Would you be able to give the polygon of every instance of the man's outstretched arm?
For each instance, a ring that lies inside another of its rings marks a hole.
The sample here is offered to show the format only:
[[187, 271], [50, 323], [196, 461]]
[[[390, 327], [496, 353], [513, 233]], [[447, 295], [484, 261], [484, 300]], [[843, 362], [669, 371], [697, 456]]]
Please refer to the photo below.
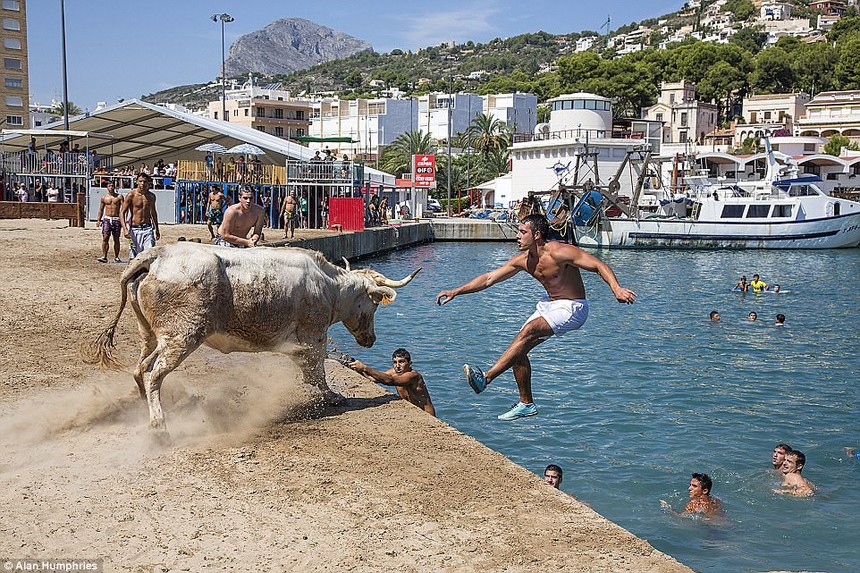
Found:
[[384, 385], [405, 387], [414, 384], [419, 375], [416, 371], [412, 370], [399, 374], [396, 373], [391, 370], [387, 372], [378, 371], [368, 366], [359, 360], [355, 360], [347, 365], [348, 367], [369, 379]]
[[519, 272], [521, 268], [515, 261], [523, 255], [517, 255], [495, 270], [483, 274], [476, 277], [470, 281], [452, 290], [444, 290], [439, 293], [436, 298], [436, 303], [440, 305], [446, 304], [458, 295], [478, 292], [486, 289], [513, 276]]

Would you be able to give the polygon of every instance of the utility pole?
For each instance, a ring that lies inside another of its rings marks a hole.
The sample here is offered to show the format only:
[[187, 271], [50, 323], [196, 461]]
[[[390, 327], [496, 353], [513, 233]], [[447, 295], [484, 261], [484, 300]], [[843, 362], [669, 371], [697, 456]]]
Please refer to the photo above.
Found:
[[221, 45], [222, 67], [221, 79], [222, 85], [222, 121], [229, 121], [226, 109], [226, 76], [225, 43], [225, 23], [236, 21], [229, 13], [224, 13], [211, 15], [211, 20], [215, 22], [221, 21]]
[[452, 199], [451, 178], [452, 171], [451, 166], [452, 161], [451, 156], [452, 121], [453, 96], [452, 91], [453, 78], [450, 79], [449, 86], [449, 96], [447, 116], [447, 156], [447, 191], [448, 217], [452, 216], [452, 208], [451, 203]]

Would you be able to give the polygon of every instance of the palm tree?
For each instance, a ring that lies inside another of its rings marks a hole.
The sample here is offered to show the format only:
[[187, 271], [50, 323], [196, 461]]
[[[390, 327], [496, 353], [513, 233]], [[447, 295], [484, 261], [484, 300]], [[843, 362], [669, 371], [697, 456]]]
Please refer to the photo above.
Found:
[[482, 155], [487, 156], [492, 150], [505, 149], [510, 145], [510, 135], [509, 130], [505, 123], [491, 115], [482, 113], [476, 115], [473, 121], [466, 130], [465, 134], [472, 147], [479, 151]]
[[[69, 117], [73, 117], [82, 114], [83, 112], [74, 102], [68, 101], [68, 112]], [[52, 106], [51, 111], [55, 114], [61, 116], [61, 117], [65, 115], [65, 106], [63, 102], [57, 102]]]
[[384, 171], [397, 175], [411, 170], [412, 155], [433, 153], [436, 148], [436, 142], [429, 134], [419, 130], [407, 132], [400, 135], [384, 150], [380, 159], [380, 168]]

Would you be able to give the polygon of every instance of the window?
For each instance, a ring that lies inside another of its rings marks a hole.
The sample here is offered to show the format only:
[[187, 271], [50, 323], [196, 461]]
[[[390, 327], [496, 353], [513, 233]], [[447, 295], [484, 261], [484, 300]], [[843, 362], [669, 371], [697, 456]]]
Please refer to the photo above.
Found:
[[22, 45], [21, 40], [16, 38], [3, 38], [3, 44], [4, 48], [12, 50], [22, 50]]
[[23, 101], [22, 97], [18, 96], [6, 96], [5, 101], [6, 105], [10, 107], [23, 107]]
[[274, 130], [274, 135], [278, 137], [283, 137], [284, 132], [282, 127], [275, 127]]
[[6, 10], [15, 11], [20, 11], [20, 4], [19, 0], [2, 0], [2, 8]]
[[805, 143], [804, 146], [804, 152], [815, 152], [816, 150], [816, 144], [814, 143]]
[[7, 116], [6, 121], [7, 125], [23, 125], [23, 120], [22, 116]]
[[686, 143], [687, 141], [688, 136], [686, 131], [681, 131], [679, 134], [679, 142], [682, 143]]
[[275, 119], [283, 119], [283, 109], [277, 107], [274, 111], [274, 115]]
[[218, 120], [218, 113], [216, 110], [214, 113], [214, 119]]
[[20, 70], [22, 69], [22, 63], [20, 59], [14, 58], [4, 58], [4, 65], [5, 69], [9, 69]]
[[234, 109], [233, 111], [233, 115], [234, 117], [238, 117], [238, 111], [239, 111], [238, 109]]
[[775, 205], [771, 214], [771, 217], [792, 217], [792, 205]]
[[573, 103], [573, 109], [583, 109], [585, 108], [585, 104], [584, 100], [574, 100]]
[[4, 83], [5, 87], [10, 88], [23, 88], [23, 82], [22, 78], [10, 77], [4, 77]]
[[757, 123], [757, 113], [756, 111], [752, 111], [750, 114], [750, 123]]
[[765, 120], [770, 120], [771, 118], [771, 113], [770, 111], [766, 111], [763, 113], [764, 119]]
[[764, 204], [766, 205], [750, 205], [745, 218], [767, 218], [770, 210], [770, 205]]
[[682, 112], [681, 115], [681, 126], [684, 127], [688, 126], [688, 116], [687, 112]]
[[656, 121], [663, 121], [663, 113], [657, 113], [655, 117], [656, 117]]
[[297, 110], [296, 113], [296, 119], [299, 120], [304, 120], [305, 118], [305, 111], [303, 110]]
[[745, 206], [743, 205], [725, 205], [722, 211], [721, 218], [742, 218]]
[[256, 107], [255, 109], [255, 113], [256, 117], [265, 117], [266, 113], [266, 108], [262, 107]]
[[16, 19], [12, 18], [3, 18], [3, 28], [6, 30], [16, 31], [20, 31], [20, 21]]
[[256, 128], [257, 130], [265, 133], [266, 132], [265, 127], [266, 126], [256, 126]]
[[305, 130], [302, 128], [300, 128], [296, 130], [297, 137], [298, 136], [304, 136], [305, 134]]

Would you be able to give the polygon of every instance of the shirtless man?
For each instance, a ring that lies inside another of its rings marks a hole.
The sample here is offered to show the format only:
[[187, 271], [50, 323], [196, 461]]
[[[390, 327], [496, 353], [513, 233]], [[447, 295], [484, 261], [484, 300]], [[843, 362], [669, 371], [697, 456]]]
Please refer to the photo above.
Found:
[[801, 451], [793, 450], [785, 454], [785, 458], [780, 469], [784, 476], [783, 481], [780, 488], [772, 490], [776, 493], [782, 493], [802, 497], [806, 497], [814, 495], [815, 485], [801, 475], [806, 460], [805, 456]]
[[476, 393], [482, 392], [490, 382], [511, 367], [519, 389], [520, 401], [509, 411], [497, 417], [502, 420], [509, 420], [538, 414], [533, 400], [531, 385], [531, 367], [527, 352], [553, 335], [559, 336], [581, 327], [587, 319], [588, 309], [580, 269], [598, 273], [609, 286], [619, 303], [632, 304], [636, 299], [636, 293], [620, 286], [612, 269], [600, 260], [572, 245], [546, 239], [549, 229], [547, 219], [542, 215], [528, 215], [518, 226], [518, 247], [521, 252], [497, 269], [481, 275], [452, 290], [443, 290], [436, 297], [437, 304], [445, 305], [459, 295], [478, 292], [510, 278], [524, 269], [544, 286], [547, 294], [537, 305], [537, 310], [528, 319], [507, 349], [486, 373], [473, 366], [464, 365], [464, 371], [468, 382]]
[[561, 467], [555, 464], [550, 464], [545, 468], [544, 475], [544, 482], [556, 489], [560, 489], [563, 479], [563, 471]]
[[435, 416], [435, 409], [433, 405], [423, 377], [420, 373], [412, 369], [411, 354], [406, 350], [400, 347], [392, 354], [393, 367], [385, 372], [378, 371], [357, 360], [351, 362], [347, 366], [367, 378], [381, 384], [395, 387], [399, 396], [428, 413]]
[[[711, 478], [707, 474], [697, 473], [693, 473], [688, 488], [690, 500], [684, 508], [683, 514], [689, 514], [698, 513], [706, 516], [710, 516], [721, 513], [722, 509], [721, 501], [717, 498], [711, 496], [712, 482]], [[661, 506], [665, 509], [677, 513], [666, 501], [660, 500]]]
[[294, 238], [296, 224], [298, 221], [298, 211], [299, 203], [295, 196], [295, 191], [290, 191], [290, 194], [285, 198], [281, 208], [281, 216], [284, 222], [285, 235], [284, 238]]
[[120, 221], [123, 228], [124, 236], [131, 239], [130, 260], [144, 251], [155, 246], [156, 241], [160, 239], [160, 232], [156, 209], [156, 197], [150, 190], [152, 186], [152, 181], [150, 175], [141, 172], [136, 179], [136, 187], [127, 194], [122, 204], [120, 212]]
[[215, 185], [211, 185], [208, 198], [207, 213], [207, 224], [211, 239], [215, 239], [215, 234], [213, 225], [220, 226], [223, 220], [224, 212], [230, 202], [229, 198], [224, 195], [223, 189]]
[[123, 202], [123, 197], [116, 192], [113, 182], [107, 183], [107, 193], [101, 197], [97, 219], [101, 226], [102, 234], [102, 256], [97, 261], [104, 263], [108, 262], [107, 255], [109, 247], [109, 239], [113, 235], [114, 251], [114, 261], [118, 263], [122, 262], [119, 256], [120, 250], [119, 240], [122, 229], [120, 214]]
[[772, 463], [773, 469], [778, 471], [781, 470], [783, 462], [785, 459], [786, 454], [793, 451], [791, 447], [787, 444], [781, 443], [776, 446], [773, 451], [772, 458]]
[[[255, 247], [259, 241], [266, 218], [264, 210], [258, 205], [252, 203], [253, 193], [252, 189], [244, 188], [239, 193], [239, 202], [226, 210], [223, 220], [218, 229], [218, 233], [213, 241], [217, 245], [229, 247], [242, 248]], [[247, 234], [253, 230], [249, 239]]]
[[742, 292], [748, 292], [749, 290], [750, 284], [747, 280], [747, 276], [743, 275], [738, 283], [735, 284], [734, 290]]

